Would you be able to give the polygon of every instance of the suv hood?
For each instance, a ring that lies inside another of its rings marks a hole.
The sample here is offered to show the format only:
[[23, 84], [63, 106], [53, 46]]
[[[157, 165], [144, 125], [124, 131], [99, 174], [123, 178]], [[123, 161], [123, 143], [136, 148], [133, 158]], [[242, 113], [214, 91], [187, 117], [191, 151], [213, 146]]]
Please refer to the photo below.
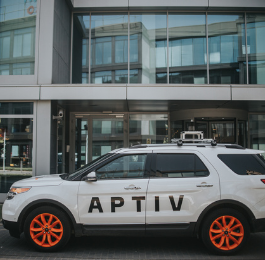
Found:
[[24, 179], [16, 182], [11, 186], [14, 187], [18, 187], [22, 186], [24, 187], [29, 186], [33, 187], [48, 186], [57, 186], [61, 184], [64, 180], [59, 176], [62, 174], [55, 174], [53, 175], [48, 175], [36, 176], [29, 178]]

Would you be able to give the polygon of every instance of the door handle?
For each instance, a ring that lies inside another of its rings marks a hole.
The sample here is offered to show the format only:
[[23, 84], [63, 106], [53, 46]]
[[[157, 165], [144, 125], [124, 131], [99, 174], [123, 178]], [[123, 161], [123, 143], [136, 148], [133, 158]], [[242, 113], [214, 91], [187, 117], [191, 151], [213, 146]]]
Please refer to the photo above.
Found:
[[195, 186], [200, 187], [213, 187], [213, 185], [211, 184], [207, 184], [206, 182], [202, 182], [201, 184]]
[[137, 187], [134, 185], [129, 185], [128, 187], [124, 187], [125, 190], [136, 190], [141, 189], [141, 187]]

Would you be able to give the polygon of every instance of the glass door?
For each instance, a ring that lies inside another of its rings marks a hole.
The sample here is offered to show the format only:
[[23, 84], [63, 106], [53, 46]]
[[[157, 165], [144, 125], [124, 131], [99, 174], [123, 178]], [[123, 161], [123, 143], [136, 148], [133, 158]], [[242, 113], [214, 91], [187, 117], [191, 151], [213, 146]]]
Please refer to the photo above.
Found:
[[76, 116], [74, 120], [75, 120], [75, 134], [74, 149], [75, 153], [71, 157], [71, 163], [75, 165], [70, 166], [70, 171], [73, 172], [74, 170], [79, 168], [91, 161], [115, 149], [124, 147], [124, 121], [123, 117], [118, 118], [115, 116], [95, 116], [90, 115], [88, 116]]
[[96, 116], [91, 117], [92, 135], [92, 150], [91, 161], [115, 149], [122, 148], [124, 145], [124, 130], [123, 132], [124, 124], [124, 120], [122, 116], [122, 118], [118, 118], [111, 116], [107, 118], [102, 116]]

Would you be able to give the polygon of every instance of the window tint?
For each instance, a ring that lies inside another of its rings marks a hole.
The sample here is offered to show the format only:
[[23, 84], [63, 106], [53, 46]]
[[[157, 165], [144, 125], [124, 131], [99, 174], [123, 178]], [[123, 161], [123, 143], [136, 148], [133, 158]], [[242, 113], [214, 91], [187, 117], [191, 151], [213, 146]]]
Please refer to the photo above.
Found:
[[265, 164], [262, 160], [258, 155], [248, 154], [219, 154], [218, 156], [221, 161], [225, 163], [231, 170], [240, 175], [265, 175]]
[[155, 177], [167, 177], [171, 178], [194, 177], [199, 177], [208, 176], [209, 172], [205, 165], [203, 163], [196, 155], [192, 154], [157, 154], [156, 167], [156, 172]]
[[142, 178], [144, 177], [145, 165], [147, 155], [146, 154], [142, 154], [138, 155], [136, 154], [134, 155], [129, 155], [120, 157], [113, 161], [105, 165], [97, 170], [96, 173], [98, 179], [111, 179], [130, 178]]

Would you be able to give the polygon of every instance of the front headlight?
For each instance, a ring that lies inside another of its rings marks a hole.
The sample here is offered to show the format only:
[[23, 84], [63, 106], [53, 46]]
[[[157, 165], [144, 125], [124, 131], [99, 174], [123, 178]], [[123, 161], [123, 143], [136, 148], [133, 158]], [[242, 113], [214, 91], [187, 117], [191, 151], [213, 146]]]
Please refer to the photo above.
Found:
[[32, 188], [30, 187], [12, 187], [8, 193], [7, 196], [7, 200], [9, 200], [13, 199], [15, 195], [20, 194], [26, 192]]

